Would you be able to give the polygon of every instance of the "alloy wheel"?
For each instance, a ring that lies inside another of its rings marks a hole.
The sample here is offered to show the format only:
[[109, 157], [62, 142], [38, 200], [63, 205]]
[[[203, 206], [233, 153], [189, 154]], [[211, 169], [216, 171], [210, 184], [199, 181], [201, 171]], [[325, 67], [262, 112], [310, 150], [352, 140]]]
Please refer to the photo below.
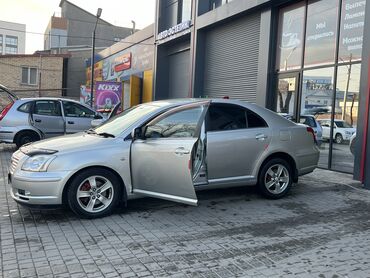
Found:
[[106, 178], [102, 176], [90, 176], [80, 183], [77, 189], [76, 197], [79, 205], [82, 209], [90, 213], [96, 213], [104, 210], [109, 207], [112, 202], [114, 195], [114, 189], [112, 183]]
[[270, 167], [269, 168], [266, 173], [264, 179], [264, 183], [267, 190], [271, 193], [276, 195], [282, 193], [288, 186], [290, 181], [289, 172], [287, 168], [284, 165], [280, 164], [275, 164]]

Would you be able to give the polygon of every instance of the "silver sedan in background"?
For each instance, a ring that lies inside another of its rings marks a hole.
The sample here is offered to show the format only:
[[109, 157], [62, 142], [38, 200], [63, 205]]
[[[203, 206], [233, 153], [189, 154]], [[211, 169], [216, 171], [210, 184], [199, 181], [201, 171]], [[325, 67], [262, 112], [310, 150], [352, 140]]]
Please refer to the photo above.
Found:
[[298, 181], [298, 176], [312, 172], [317, 167], [319, 152], [314, 142], [314, 133], [312, 128], [296, 124], [268, 110], [253, 104], [234, 100], [200, 99], [178, 99], [141, 104], [125, 111], [98, 127], [85, 132], [37, 142], [23, 147], [12, 155], [9, 177], [12, 198], [21, 204], [32, 206], [67, 204], [78, 216], [90, 218], [100, 217], [110, 214], [119, 203], [126, 203], [127, 199], [148, 196], [194, 205], [198, 203], [196, 191], [202, 189], [221, 188], [257, 184], [262, 194], [269, 198], [276, 199], [285, 196], [293, 183]]

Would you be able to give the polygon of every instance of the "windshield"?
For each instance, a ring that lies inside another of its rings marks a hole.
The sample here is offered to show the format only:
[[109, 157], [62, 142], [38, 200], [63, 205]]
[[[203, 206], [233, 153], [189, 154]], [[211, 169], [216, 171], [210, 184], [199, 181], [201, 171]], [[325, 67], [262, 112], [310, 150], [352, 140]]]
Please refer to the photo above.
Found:
[[336, 126], [339, 128], [352, 128], [352, 126], [347, 123], [343, 121], [335, 121]]
[[141, 105], [135, 106], [124, 111], [120, 114], [110, 119], [105, 123], [99, 127], [95, 128], [96, 133], [108, 133], [113, 135], [116, 137], [133, 124], [141, 118], [159, 109], [157, 106], [147, 105]]

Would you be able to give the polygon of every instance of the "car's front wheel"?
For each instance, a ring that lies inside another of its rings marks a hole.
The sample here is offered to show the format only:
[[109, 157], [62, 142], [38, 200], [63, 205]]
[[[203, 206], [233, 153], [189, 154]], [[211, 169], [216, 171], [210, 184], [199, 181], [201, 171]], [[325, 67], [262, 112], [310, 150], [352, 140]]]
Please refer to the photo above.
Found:
[[290, 165], [285, 160], [278, 158], [273, 158], [263, 165], [259, 177], [258, 186], [262, 194], [267, 197], [273, 199], [278, 199], [282, 197], [287, 194], [291, 187], [293, 180], [293, 172]]
[[339, 133], [335, 135], [335, 141], [337, 144], [341, 144], [343, 141], [343, 136]]
[[119, 180], [113, 173], [108, 170], [100, 168], [90, 168], [78, 173], [72, 180], [67, 193], [69, 206], [73, 212], [82, 217], [87, 218], [96, 218], [106, 216], [112, 213], [114, 209], [117, 205], [121, 197], [121, 186]]

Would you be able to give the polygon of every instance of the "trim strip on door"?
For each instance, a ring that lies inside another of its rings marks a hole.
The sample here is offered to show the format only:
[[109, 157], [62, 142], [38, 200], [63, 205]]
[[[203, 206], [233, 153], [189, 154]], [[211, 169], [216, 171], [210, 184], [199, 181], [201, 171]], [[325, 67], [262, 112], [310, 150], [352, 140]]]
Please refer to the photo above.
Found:
[[134, 188], [133, 191], [135, 193], [143, 194], [157, 198], [159, 198], [172, 201], [183, 203], [190, 205], [197, 206], [198, 201], [197, 199], [193, 199], [182, 197], [172, 195], [161, 193], [143, 190]]

